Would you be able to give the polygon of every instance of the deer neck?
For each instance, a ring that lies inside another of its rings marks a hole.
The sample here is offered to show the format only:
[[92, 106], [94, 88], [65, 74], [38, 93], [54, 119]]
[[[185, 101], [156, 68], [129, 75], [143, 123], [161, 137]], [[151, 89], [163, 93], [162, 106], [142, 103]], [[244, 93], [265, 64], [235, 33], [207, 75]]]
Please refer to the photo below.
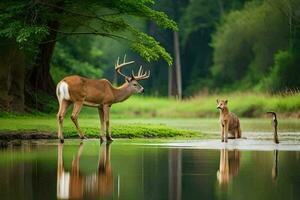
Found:
[[124, 101], [130, 97], [133, 93], [131, 89], [130, 90], [129, 85], [127, 82], [122, 85], [116, 88], [114, 88], [114, 91], [115, 103]]
[[229, 109], [226, 107], [224, 107], [224, 108], [220, 110], [221, 114], [223, 115], [227, 115], [229, 113]]

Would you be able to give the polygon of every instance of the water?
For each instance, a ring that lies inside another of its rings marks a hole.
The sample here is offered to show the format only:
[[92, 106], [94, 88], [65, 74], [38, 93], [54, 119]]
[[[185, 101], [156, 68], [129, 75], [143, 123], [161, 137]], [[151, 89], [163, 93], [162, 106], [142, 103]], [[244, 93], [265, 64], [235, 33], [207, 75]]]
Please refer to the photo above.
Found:
[[5, 148], [0, 150], [0, 199], [118, 199], [241, 199], [300, 199], [300, 151], [280, 151], [276, 150], [260, 151], [238, 150], [224, 148], [207, 150], [181, 146], [178, 141], [172, 145], [165, 145], [167, 141], [159, 144], [151, 143], [145, 140], [132, 141], [118, 140], [109, 145], [103, 144], [99, 146], [98, 140], [89, 140], [80, 145], [79, 140], [73, 140], [61, 145], [55, 141], [27, 142], [19, 146]]

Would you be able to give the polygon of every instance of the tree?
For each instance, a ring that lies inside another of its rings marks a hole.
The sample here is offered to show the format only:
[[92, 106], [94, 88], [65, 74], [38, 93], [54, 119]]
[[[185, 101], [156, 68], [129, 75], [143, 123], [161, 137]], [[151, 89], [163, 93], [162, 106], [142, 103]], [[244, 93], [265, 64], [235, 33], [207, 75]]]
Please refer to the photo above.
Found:
[[[35, 101], [32, 97], [39, 92], [43, 92], [54, 96], [54, 86], [52, 78], [50, 74], [50, 64], [55, 46], [57, 40], [61, 40], [71, 35], [96, 35], [124, 41], [131, 46], [132, 50], [137, 52], [148, 61], [152, 60], [156, 60], [161, 57], [165, 59], [170, 66], [172, 58], [158, 42], [152, 37], [140, 31], [130, 23], [132, 18], [141, 18], [154, 21], [159, 26], [169, 29], [177, 29], [175, 22], [169, 19], [166, 14], [152, 9], [154, 2], [151, 0], [144, 0], [140, 1], [128, 0], [123, 1], [113, 0], [95, 1], [97, 0], [77, 1], [55, 0], [34, 0], [30, 1], [23, 0], [19, 1], [9, 1], [0, 4], [0, 30], [1, 44], [10, 47], [9, 41], [14, 42], [16, 51], [21, 51], [17, 55], [25, 54], [25, 58], [22, 62], [20, 65], [25, 68], [23, 77], [12, 77], [12, 81], [23, 83], [27, 95], [25, 99], [26, 104], [30, 105]], [[21, 111], [25, 108], [22, 104], [18, 105], [16, 110], [16, 104], [11, 104], [12, 107], [7, 107], [7, 99], [0, 102], [2, 108]], [[24, 97], [21, 91], [19, 95], [11, 95], [10, 98], [15, 99], [20, 96]], [[9, 54], [6, 50], [5, 54]], [[9, 83], [5, 90], [9, 87]], [[19, 80], [13, 80], [15, 78]]]
[[[168, 84], [168, 96], [173, 97], [178, 97], [180, 100], [182, 96], [182, 77], [181, 55], [180, 50], [181, 46], [180, 37], [180, 32], [175, 30], [171, 31], [162, 31], [156, 28], [154, 24], [150, 24], [148, 28], [149, 28], [149, 33], [159, 37], [158, 38], [164, 45], [168, 50], [173, 52], [175, 60], [174, 67], [169, 67], [168, 71], [168, 82], [163, 84]], [[189, 2], [185, 0], [165, 0], [160, 2], [155, 6], [160, 9], [161, 9], [174, 19], [175, 22], [178, 23], [182, 17], [183, 11], [185, 7]], [[154, 65], [161, 65], [161, 63], [157, 63]], [[156, 70], [161, 70], [160, 68]]]
[[213, 36], [212, 46], [214, 48], [212, 72], [213, 78], [216, 87], [232, 86], [236, 85], [237, 88], [248, 88], [258, 84], [269, 72], [270, 68], [274, 63], [274, 56], [278, 50], [286, 49], [288, 46], [288, 27], [282, 14], [267, 3], [265, 2], [254, 2], [249, 3], [241, 10], [230, 12], [224, 19]]

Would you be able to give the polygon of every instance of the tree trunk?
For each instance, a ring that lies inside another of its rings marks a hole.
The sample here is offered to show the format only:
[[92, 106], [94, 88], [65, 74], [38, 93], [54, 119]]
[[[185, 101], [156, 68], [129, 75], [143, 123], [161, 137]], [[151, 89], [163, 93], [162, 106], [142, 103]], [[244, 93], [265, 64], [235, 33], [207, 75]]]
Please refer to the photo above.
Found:
[[180, 53], [179, 40], [179, 35], [177, 31], [174, 31], [174, 46], [175, 60], [176, 78], [177, 92], [177, 96], [180, 100], [182, 97], [182, 86], [181, 69]]
[[39, 46], [39, 52], [36, 58], [35, 64], [31, 70], [27, 74], [27, 81], [28, 87], [26, 88], [29, 99], [26, 99], [27, 103], [32, 105], [33, 101], [36, 105], [38, 104], [37, 99], [32, 99], [34, 93], [35, 95], [39, 92], [43, 92], [51, 96], [55, 97], [55, 85], [50, 73], [50, 64], [56, 42], [57, 32], [52, 30], [57, 30], [59, 27], [59, 21], [52, 21], [48, 23], [49, 30], [49, 35], [43, 40]]
[[174, 97], [178, 96], [177, 83], [176, 68], [174, 67], [169, 67], [168, 72], [168, 96], [170, 97]]
[[223, 1], [222, 0], [218, 0], [219, 7], [220, 15], [223, 16], [224, 14], [224, 8]]
[[169, 66], [168, 71], [168, 97], [172, 97], [173, 96], [172, 91], [173, 85], [172, 87], [173, 82], [172, 84], [173, 80], [172, 82], [173, 78], [172, 75], [173, 71], [173, 67]]
[[0, 39], [1, 43], [0, 58], [0, 106], [1, 110], [19, 112], [24, 112], [24, 85], [25, 75], [24, 77], [25, 71], [25, 57], [22, 51], [18, 47], [14, 41], [5, 39]]

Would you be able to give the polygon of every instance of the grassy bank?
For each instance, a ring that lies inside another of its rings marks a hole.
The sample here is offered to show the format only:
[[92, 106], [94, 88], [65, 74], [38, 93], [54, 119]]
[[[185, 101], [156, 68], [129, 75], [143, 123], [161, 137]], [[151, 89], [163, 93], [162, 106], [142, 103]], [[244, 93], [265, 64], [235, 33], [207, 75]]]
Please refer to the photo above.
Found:
[[[0, 139], [15, 139], [13, 138], [21, 139], [44, 138], [56, 138], [57, 123], [54, 115], [50, 115], [49, 117], [31, 117], [21, 116], [10, 118], [0, 118]], [[112, 120], [112, 125], [111, 130], [113, 138], [153, 138], [176, 137], [184, 137], [201, 136], [201, 133], [196, 131], [179, 129], [170, 127], [164, 124], [160, 124], [156, 123], [155, 124], [139, 123], [134, 123], [120, 122], [114, 123], [114, 120]], [[98, 138], [100, 130], [99, 125], [99, 119], [85, 116], [80, 119], [80, 124], [85, 134], [88, 138]], [[78, 138], [78, 135], [74, 126], [69, 118], [65, 119], [64, 126], [64, 138]], [[23, 134], [19, 136], [18, 134]]]

